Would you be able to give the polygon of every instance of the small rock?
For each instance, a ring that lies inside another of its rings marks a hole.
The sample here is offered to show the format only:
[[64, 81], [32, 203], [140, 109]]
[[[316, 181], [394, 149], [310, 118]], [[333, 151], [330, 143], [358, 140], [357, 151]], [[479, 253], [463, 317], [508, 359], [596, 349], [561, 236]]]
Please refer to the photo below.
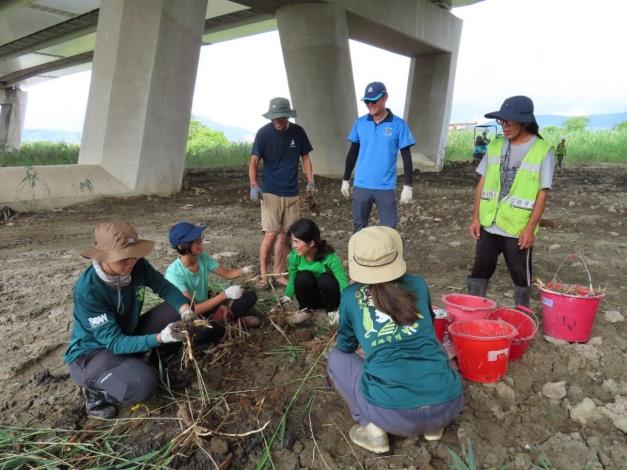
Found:
[[549, 251], [553, 251], [558, 249], [561, 248], [561, 245], [556, 243], [555, 244], [551, 244], [548, 248]]
[[438, 223], [442, 221], [442, 219], [437, 217], [436, 217], [432, 220], [437, 223]]
[[591, 338], [588, 342], [588, 344], [596, 346], [601, 346], [603, 343], [602, 337], [599, 336]]
[[591, 398], [585, 397], [582, 402], [573, 407], [569, 407], [570, 415], [571, 419], [584, 425], [588, 422], [598, 417], [598, 412], [594, 403]]
[[449, 246], [454, 247], [461, 246], [462, 244], [462, 242], [458, 241], [453, 241], [449, 243]]
[[566, 396], [566, 392], [565, 381], [560, 381], [558, 382], [549, 382], [544, 384], [542, 388], [542, 394], [548, 398], [555, 400], [560, 400]]
[[610, 323], [615, 323], [624, 321], [624, 317], [620, 312], [616, 310], [611, 310], [613, 311], [608, 311], [604, 312], [604, 316], [605, 320], [606, 321]]
[[618, 232], [610, 231], [609, 234], [616, 237], [617, 236], [620, 234]]
[[228, 443], [223, 439], [219, 437], [213, 437], [210, 442], [210, 447], [211, 451], [217, 454], [221, 455], [225, 455], [228, 451]]
[[616, 207], [612, 205], [610, 205], [607, 210], [612, 213], [616, 213], [617, 211]]
[[557, 346], [564, 346], [569, 344], [569, 342], [564, 340], [559, 339], [546, 335], [544, 335], [544, 339], [548, 342]]
[[507, 290], [503, 295], [508, 298], [513, 298], [514, 296], [514, 291], [510, 289], [511, 290]]
[[569, 206], [570, 207], [575, 206], [575, 202], [571, 200], [571, 202], [570, 200], [568, 204]]
[[498, 382], [496, 386], [496, 391], [497, 395], [509, 404], [512, 405], [516, 402], [516, 398], [514, 390], [502, 382]]
[[428, 237], [428, 240], [433, 242], [437, 240], [438, 239], [434, 236], [432, 235]]

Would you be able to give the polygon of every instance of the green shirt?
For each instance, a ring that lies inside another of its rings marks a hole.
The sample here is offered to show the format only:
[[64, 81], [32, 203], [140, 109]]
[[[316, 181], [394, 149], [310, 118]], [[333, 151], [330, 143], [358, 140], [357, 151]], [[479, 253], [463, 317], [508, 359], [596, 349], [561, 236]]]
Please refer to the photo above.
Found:
[[326, 272], [332, 273], [339, 285], [340, 292], [349, 284], [341, 261], [335, 252], [328, 254], [320, 261], [309, 261], [306, 257], [298, 255], [295, 250], [291, 250], [288, 259], [288, 265], [289, 277], [287, 286], [283, 295], [290, 297], [294, 296], [294, 285], [296, 274], [300, 271], [306, 270], [311, 272], [318, 278]]
[[219, 265], [214, 258], [203, 252], [196, 257], [198, 268], [197, 272], [192, 272], [185, 267], [179, 258], [169, 265], [165, 272], [165, 278], [173, 284], [182, 292], [187, 291], [194, 299], [195, 304], [203, 302], [209, 298], [208, 275], [216, 269]]
[[128, 354], [147, 351], [157, 346], [157, 334], [137, 335], [133, 334], [138, 324], [144, 300], [145, 289], [147, 286], [177, 310], [188, 301], [181, 293], [145, 260], [140, 258], [131, 272], [131, 283], [126, 286], [120, 286], [118, 296], [118, 288], [110, 286], [100, 279], [92, 265], [83, 272], [76, 283], [73, 294], [74, 306], [74, 319], [70, 341], [64, 359], [66, 363], [71, 363], [82, 355], [98, 349], [107, 349], [116, 354]]
[[365, 353], [361, 379], [361, 390], [368, 402], [378, 407], [398, 409], [413, 408], [444, 403], [462, 395], [460, 376], [451, 368], [447, 354], [435, 337], [432, 320], [432, 308], [427, 284], [421, 276], [405, 275], [396, 281], [398, 286], [416, 295], [417, 320], [412, 325], [402, 326], [395, 323], [389, 315], [375, 308], [367, 285], [356, 283], [343, 290], [340, 308], [340, 320], [336, 345], [342, 352], [353, 353], [360, 344]]

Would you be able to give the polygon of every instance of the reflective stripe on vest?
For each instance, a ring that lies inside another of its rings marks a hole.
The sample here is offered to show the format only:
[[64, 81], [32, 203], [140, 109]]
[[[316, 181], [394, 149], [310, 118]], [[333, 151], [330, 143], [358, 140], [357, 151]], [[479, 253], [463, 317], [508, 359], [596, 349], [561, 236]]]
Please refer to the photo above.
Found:
[[540, 187], [539, 175], [542, 162], [551, 148], [551, 146], [543, 140], [538, 138], [523, 159], [512, 184], [509, 194], [499, 200], [500, 192], [500, 169], [502, 150], [507, 141], [502, 137], [494, 139], [489, 145], [487, 150], [488, 162], [480, 203], [480, 222], [482, 226], [489, 227], [495, 224], [507, 233], [518, 236], [526, 225], [531, 215]]

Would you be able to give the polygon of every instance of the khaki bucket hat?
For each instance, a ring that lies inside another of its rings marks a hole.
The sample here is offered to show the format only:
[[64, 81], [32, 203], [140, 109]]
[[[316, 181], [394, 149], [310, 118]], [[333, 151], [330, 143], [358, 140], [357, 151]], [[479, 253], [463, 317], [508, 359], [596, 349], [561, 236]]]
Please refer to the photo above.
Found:
[[363, 229], [356, 233], [350, 238], [348, 247], [349, 267], [349, 274], [352, 279], [363, 284], [374, 284], [392, 281], [401, 277], [406, 273], [406, 264], [403, 258], [403, 247], [400, 235], [395, 229], [383, 226], [371, 226]]
[[94, 246], [82, 251], [81, 255], [87, 258], [93, 259], [99, 262], [112, 263], [127, 258], [141, 258], [147, 256], [153, 249], [155, 242], [147, 240], [141, 240], [133, 227], [125, 221], [119, 221], [117, 220], [97, 225], [94, 231]]
[[264, 117], [271, 120], [283, 117], [296, 117], [297, 115], [295, 110], [291, 109], [290, 101], [288, 99], [281, 97], [276, 97], [271, 99], [269, 104], [269, 108], [267, 112], [263, 114], [263, 118]]

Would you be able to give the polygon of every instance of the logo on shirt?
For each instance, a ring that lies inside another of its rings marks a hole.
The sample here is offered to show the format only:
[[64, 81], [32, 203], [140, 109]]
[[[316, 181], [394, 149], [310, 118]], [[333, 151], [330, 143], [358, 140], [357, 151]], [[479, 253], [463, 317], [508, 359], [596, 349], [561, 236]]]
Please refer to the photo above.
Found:
[[391, 136], [392, 134], [393, 129], [390, 127], [385, 127], [383, 131], [385, 136]]
[[289, 146], [291, 148], [295, 148], [296, 146], [294, 139], [292, 139]]
[[96, 328], [108, 322], [108, 318], [106, 313], [104, 313], [97, 316], [88, 318], [89, 323], [92, 328]]
[[141, 286], [137, 288], [136, 293], [137, 300], [140, 302], [143, 302], [145, 298], [145, 287], [143, 286]]

